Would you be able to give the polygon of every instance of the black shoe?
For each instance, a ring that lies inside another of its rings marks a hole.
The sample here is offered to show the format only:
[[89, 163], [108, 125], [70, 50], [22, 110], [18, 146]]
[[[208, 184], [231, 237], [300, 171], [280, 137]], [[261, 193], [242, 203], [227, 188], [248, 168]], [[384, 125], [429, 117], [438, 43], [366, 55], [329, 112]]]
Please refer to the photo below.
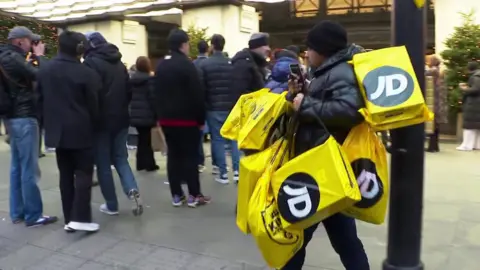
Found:
[[33, 227], [41, 226], [50, 224], [54, 223], [58, 221], [58, 218], [55, 216], [43, 216], [36, 221], [32, 223], [27, 223], [26, 226], [30, 228]]
[[41, 153], [39, 156], [39, 158], [42, 158], [46, 156], [44, 153]]
[[150, 168], [145, 169], [147, 170], [145, 171], [150, 172], [156, 171], [160, 169], [158, 165], [156, 165]]

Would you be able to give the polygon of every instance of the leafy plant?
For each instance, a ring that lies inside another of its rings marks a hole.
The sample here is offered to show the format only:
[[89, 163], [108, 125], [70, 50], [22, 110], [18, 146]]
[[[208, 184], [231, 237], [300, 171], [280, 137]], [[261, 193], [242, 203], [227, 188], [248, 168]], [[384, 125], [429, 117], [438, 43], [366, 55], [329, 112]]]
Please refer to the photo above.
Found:
[[469, 74], [467, 72], [466, 68], [468, 63], [474, 61], [480, 62], [480, 25], [475, 22], [475, 14], [473, 10], [468, 13], [460, 13], [463, 18], [463, 22], [461, 25], [454, 28], [454, 32], [445, 42], [447, 49], [440, 53], [447, 69], [445, 72], [445, 81], [447, 85], [450, 111], [457, 112], [461, 111], [462, 93], [459, 87], [459, 83], [467, 82]]
[[203, 28], [198, 28], [193, 25], [190, 25], [187, 29], [186, 31], [189, 36], [190, 42], [190, 56], [193, 60], [194, 59], [198, 56], [199, 52], [198, 51], [197, 44], [202, 40], [209, 42], [211, 38], [207, 38], [207, 32], [208, 28], [207, 27]]

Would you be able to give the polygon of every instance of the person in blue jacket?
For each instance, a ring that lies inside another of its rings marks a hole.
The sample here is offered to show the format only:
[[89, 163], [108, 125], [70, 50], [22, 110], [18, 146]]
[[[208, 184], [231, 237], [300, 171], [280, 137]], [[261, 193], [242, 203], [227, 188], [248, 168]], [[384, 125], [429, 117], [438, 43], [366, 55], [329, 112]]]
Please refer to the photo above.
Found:
[[281, 93], [288, 90], [288, 83], [290, 72], [290, 67], [289, 69], [290, 64], [299, 64], [297, 56], [292, 52], [288, 50], [281, 50], [276, 52], [274, 56], [275, 60], [275, 64], [274, 65], [270, 76], [265, 86], [271, 90], [271, 92], [277, 93]]

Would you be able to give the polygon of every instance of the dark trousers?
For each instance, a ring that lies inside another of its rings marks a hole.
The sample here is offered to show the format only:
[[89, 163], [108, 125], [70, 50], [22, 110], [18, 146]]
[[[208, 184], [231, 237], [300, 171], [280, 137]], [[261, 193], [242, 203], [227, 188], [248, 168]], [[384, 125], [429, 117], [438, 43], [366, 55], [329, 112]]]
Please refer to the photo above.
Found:
[[[357, 235], [356, 225], [354, 219], [341, 214], [335, 214], [322, 222], [327, 233], [332, 246], [337, 254], [339, 255], [342, 263], [346, 270], [368, 270], [370, 269], [367, 256], [364, 250], [363, 245]], [[298, 270], [302, 269], [305, 260], [306, 248], [319, 224], [316, 224], [304, 231], [304, 243], [302, 247], [287, 264], [282, 270]], [[319, 256], [321, 256], [320, 251], [318, 251]]]
[[166, 141], [168, 150], [167, 161], [167, 172], [172, 196], [182, 196], [183, 192], [181, 186], [181, 182], [186, 182], [188, 186], [189, 194], [196, 197], [201, 194], [200, 187], [198, 167], [198, 155], [200, 131], [199, 127], [180, 127], [162, 126]]
[[88, 223], [92, 221], [91, 204], [91, 192], [94, 162], [94, 154], [93, 149], [68, 149], [56, 148], [56, 154], [57, 164], [60, 176], [60, 188], [63, 212], [64, 214], [65, 224], [67, 224], [71, 221]]
[[439, 146], [439, 124], [435, 124], [434, 130], [433, 134], [431, 134], [428, 136], [429, 138], [427, 151], [432, 152], [438, 152], [440, 151]]
[[136, 127], [138, 134], [138, 140], [136, 156], [136, 164], [137, 170], [152, 169], [157, 165], [155, 160], [151, 142], [151, 127]]

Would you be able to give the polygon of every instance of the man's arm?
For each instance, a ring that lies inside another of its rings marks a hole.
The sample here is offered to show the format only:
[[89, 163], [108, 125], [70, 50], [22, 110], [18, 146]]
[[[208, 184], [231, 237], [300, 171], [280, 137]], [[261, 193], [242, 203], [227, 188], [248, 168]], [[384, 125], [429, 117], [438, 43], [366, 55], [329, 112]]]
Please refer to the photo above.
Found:
[[253, 74], [247, 61], [245, 60], [240, 60], [232, 64], [232, 78], [230, 86], [230, 91], [232, 94], [237, 96], [237, 100], [242, 94], [250, 93], [252, 90], [250, 86], [253, 79]]
[[480, 75], [473, 75], [471, 79], [471, 85], [468, 89], [464, 90], [464, 95], [467, 96], [478, 94], [480, 93]]
[[99, 95], [102, 88], [102, 84], [100, 76], [93, 70], [87, 69], [88, 74], [86, 87], [85, 92], [87, 103], [88, 109], [91, 116], [92, 122], [96, 123], [99, 117]]
[[314, 97], [306, 95], [304, 98], [299, 110], [300, 121], [311, 122], [321, 120], [326, 126], [351, 128], [362, 122], [364, 117], [357, 111], [363, 107], [363, 101], [357, 85], [354, 80], [339, 78], [326, 89], [319, 91], [322, 96], [324, 92], [324, 97]]
[[[9, 59], [6, 59], [6, 62], [11, 62], [14, 67], [15, 70], [25, 78], [30, 81], [36, 81], [37, 79], [37, 74], [39, 69], [35, 67], [24, 59], [24, 56], [18, 53], [10, 53], [10, 55]], [[40, 67], [40, 62], [39, 65]]]
[[187, 78], [189, 87], [188, 87], [196, 108], [197, 114], [197, 123], [200, 125], [204, 125], [205, 121], [206, 108], [205, 103], [205, 91], [204, 87], [201, 82], [200, 79], [197, 68], [190, 62], [186, 63], [185, 74]]

